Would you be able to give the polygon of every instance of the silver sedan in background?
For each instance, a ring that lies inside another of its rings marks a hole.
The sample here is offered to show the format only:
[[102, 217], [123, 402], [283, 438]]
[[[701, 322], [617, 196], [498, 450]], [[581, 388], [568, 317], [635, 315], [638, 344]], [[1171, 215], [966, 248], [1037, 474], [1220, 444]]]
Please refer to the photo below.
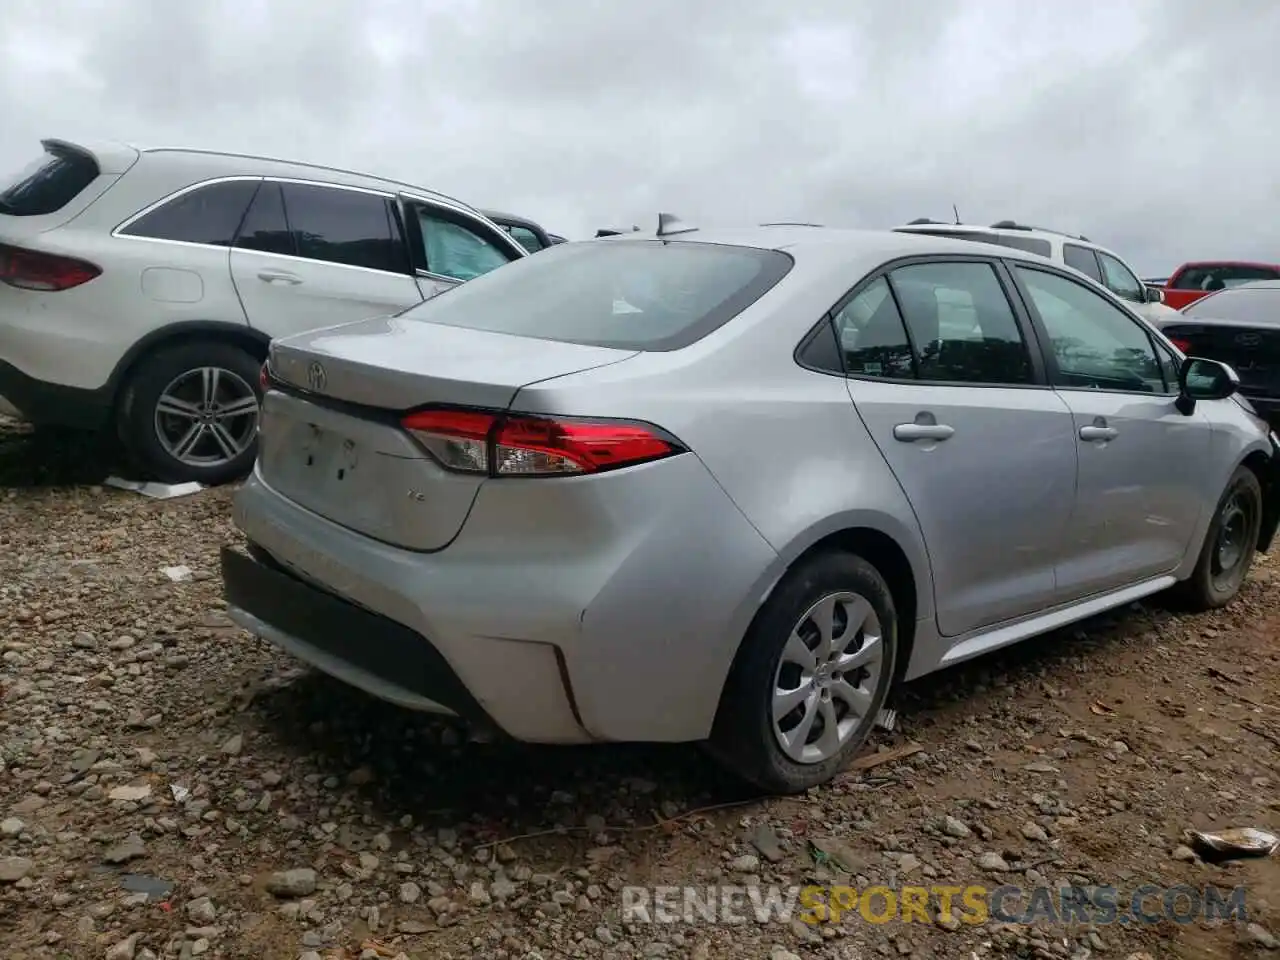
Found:
[[1199, 609], [1228, 604], [1277, 527], [1276, 438], [1233, 394], [1238, 382], [1229, 366], [1184, 356], [1116, 297], [1065, 267], [1013, 249], [945, 238], [786, 225], [703, 231], [664, 221], [660, 229], [554, 246], [399, 314], [278, 339], [270, 347], [258, 464], [234, 503], [249, 549], [223, 551], [223, 578], [231, 617], [244, 628], [353, 686], [410, 708], [460, 715], [533, 742], [700, 741], [740, 776], [771, 792], [798, 792], [835, 776], [869, 735], [893, 685], [1173, 587]]

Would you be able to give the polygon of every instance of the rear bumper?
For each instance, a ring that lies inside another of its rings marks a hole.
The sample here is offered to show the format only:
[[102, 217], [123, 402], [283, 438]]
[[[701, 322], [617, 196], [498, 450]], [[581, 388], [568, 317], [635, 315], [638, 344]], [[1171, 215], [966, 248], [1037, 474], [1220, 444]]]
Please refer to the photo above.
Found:
[[412, 709], [452, 714], [483, 723], [489, 719], [440, 653], [422, 636], [395, 621], [353, 605], [298, 578], [266, 556], [247, 555], [225, 547], [221, 551], [221, 569], [230, 619], [254, 634], [263, 636], [306, 662], [376, 696]]
[[79, 388], [39, 380], [29, 376], [11, 364], [0, 359], [0, 412], [4, 411], [6, 404], [27, 420], [37, 425], [92, 430], [100, 429], [108, 422], [111, 408], [110, 391]]
[[304, 586], [296, 586], [233, 559], [226, 570], [229, 613], [242, 627], [353, 686], [406, 707], [482, 716], [514, 739], [548, 743], [699, 740], [709, 735], [727, 671], [753, 614], [778, 573], [778, 557], [692, 454], [601, 477], [483, 484], [463, 529], [447, 549], [431, 553], [407, 551], [339, 526], [278, 494], [256, 470], [235, 495], [233, 520], [249, 539]]

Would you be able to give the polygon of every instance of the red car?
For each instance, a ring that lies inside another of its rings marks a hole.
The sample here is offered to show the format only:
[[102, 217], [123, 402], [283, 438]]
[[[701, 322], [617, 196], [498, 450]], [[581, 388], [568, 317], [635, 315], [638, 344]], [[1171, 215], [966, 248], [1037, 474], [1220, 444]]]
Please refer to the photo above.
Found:
[[1183, 264], [1170, 276], [1163, 286], [1165, 305], [1180, 310], [1211, 292], [1256, 281], [1280, 279], [1280, 265], [1237, 261], [1196, 261]]

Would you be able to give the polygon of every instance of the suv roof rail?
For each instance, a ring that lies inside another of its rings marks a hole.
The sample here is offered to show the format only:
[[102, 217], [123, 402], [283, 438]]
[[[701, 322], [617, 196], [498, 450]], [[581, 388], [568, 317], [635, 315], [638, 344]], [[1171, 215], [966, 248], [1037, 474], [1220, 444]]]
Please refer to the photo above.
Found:
[[1085, 236], [1072, 234], [1051, 228], [1021, 224], [1013, 220], [1001, 220], [990, 225], [991, 229], [1035, 231], [1054, 234], [1079, 240], [1088, 243], [1092, 242]]
[[[942, 221], [936, 221], [926, 217], [919, 217], [909, 222], [909, 225], [944, 225]], [[955, 224], [947, 224], [951, 226]]]
[[825, 225], [810, 222], [792, 221], [775, 221], [760, 224], [761, 227], [792, 226], [821, 228]]

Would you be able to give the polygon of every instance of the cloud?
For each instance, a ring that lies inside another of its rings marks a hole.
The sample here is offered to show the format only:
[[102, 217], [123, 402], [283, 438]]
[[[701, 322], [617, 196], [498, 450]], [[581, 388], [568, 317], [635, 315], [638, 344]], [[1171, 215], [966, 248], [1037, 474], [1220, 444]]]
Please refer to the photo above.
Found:
[[883, 228], [920, 216], [949, 217], [953, 202], [968, 222], [1013, 218], [1082, 233], [1115, 248], [1142, 271], [1162, 272], [1185, 259], [1224, 256], [1280, 259], [1280, 188], [1270, 168], [1277, 139], [1270, 117], [1280, 70], [1270, 48], [1280, 29], [1280, 5], [1222, 0], [1210, 7], [1187, 0], [1034, 4], [1019, 0], [880, 0], [860, 4], [820, 0], [649, 0], [645, 2], [426, 0], [248, 0], [216, 4], [145, 0], [14, 0], [0, 42], [0, 169], [21, 166], [42, 136], [89, 136], [251, 151], [369, 170], [537, 218], [552, 230], [585, 237], [601, 224], [651, 222], [661, 208], [707, 224], [798, 219]]

